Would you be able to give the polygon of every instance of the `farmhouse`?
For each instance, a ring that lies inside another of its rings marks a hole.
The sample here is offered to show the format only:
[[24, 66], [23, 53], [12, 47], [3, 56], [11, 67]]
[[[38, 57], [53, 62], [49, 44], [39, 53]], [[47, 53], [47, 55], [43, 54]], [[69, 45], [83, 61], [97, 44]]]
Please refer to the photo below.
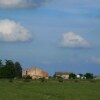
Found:
[[47, 79], [48, 77], [48, 73], [44, 71], [43, 70], [36, 67], [32, 67], [32, 68], [25, 70], [22, 72], [22, 76], [24, 77], [29, 76], [33, 78], [31, 79], [36, 79], [43, 78]]
[[60, 77], [64, 79], [69, 79], [69, 73], [67, 72], [55, 72], [55, 76], [54, 74], [55, 77]]

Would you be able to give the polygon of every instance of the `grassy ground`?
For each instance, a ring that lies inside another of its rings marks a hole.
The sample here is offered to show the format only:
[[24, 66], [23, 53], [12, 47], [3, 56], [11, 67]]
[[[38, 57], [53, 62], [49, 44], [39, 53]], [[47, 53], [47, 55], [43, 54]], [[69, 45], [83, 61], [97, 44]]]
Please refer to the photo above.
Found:
[[43, 83], [39, 81], [23, 82], [22, 80], [18, 81], [13, 81], [15, 82], [11, 83], [7, 80], [0, 80], [0, 100], [100, 100], [100, 82], [96, 82], [95, 84], [95, 82], [85, 81], [80, 81], [76, 82], [72, 81], [65, 81], [62, 83], [61, 83], [57, 81], [50, 81]]

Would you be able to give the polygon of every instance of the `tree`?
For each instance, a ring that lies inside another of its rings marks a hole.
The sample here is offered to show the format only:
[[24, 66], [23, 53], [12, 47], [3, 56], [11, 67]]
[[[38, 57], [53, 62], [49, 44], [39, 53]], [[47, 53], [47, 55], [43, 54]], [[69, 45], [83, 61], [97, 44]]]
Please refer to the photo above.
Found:
[[16, 78], [22, 78], [22, 68], [19, 62], [15, 62], [14, 66], [15, 68], [15, 74]]
[[0, 61], [0, 67], [4, 66], [3, 65], [1, 58]]
[[17, 77], [18, 78], [22, 78], [22, 70], [21, 66], [19, 62], [14, 63], [12, 60], [6, 60], [4, 65], [2, 62], [2, 60], [0, 60], [0, 78], [7, 78], [11, 79]]
[[75, 79], [76, 78], [76, 74], [72, 73], [69, 74], [69, 79]]
[[93, 74], [91, 73], [87, 73], [84, 75], [86, 78], [87, 79], [93, 79]]
[[15, 76], [15, 69], [14, 64], [12, 60], [6, 60], [5, 70], [5, 74], [6, 78], [14, 78]]
[[3, 65], [2, 63], [2, 60], [0, 58], [0, 79], [2, 76], [2, 72], [1, 74]]
[[80, 73], [79, 72], [80, 77], [83, 77], [84, 75]]

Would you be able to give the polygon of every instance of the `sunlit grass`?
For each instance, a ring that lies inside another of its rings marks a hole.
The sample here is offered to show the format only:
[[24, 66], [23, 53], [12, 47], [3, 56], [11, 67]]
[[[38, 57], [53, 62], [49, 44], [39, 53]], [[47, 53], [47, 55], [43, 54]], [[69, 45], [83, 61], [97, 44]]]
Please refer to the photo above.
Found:
[[78, 81], [77, 83], [71, 80], [72, 81], [65, 81], [62, 83], [61, 83], [56, 80], [55, 82], [55, 80], [42, 83], [41, 81], [35, 81], [25, 82], [22, 80], [16, 81], [15, 79], [13, 83], [11, 83], [7, 80], [0, 80], [0, 100], [99, 100], [100, 98], [100, 82], [96, 82], [96, 83], [89, 81]]

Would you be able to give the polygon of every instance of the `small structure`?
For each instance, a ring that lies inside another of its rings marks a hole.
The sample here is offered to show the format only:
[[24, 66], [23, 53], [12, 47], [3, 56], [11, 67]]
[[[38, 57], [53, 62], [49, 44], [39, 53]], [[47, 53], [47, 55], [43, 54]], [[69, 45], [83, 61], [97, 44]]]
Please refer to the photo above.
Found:
[[22, 76], [25, 77], [29, 76], [33, 78], [31, 79], [36, 79], [43, 78], [48, 79], [48, 73], [44, 71], [43, 70], [36, 67], [32, 67], [32, 68], [25, 70], [22, 72]]
[[75, 76], [78, 78], [79, 80], [81, 77], [79, 74]]
[[61, 77], [61, 78], [65, 79], [69, 79], [69, 73], [67, 72], [55, 72], [54, 76], [57, 78]]
[[83, 74], [78, 74], [76, 75], [77, 79], [86, 79], [86, 76], [85, 78]]

